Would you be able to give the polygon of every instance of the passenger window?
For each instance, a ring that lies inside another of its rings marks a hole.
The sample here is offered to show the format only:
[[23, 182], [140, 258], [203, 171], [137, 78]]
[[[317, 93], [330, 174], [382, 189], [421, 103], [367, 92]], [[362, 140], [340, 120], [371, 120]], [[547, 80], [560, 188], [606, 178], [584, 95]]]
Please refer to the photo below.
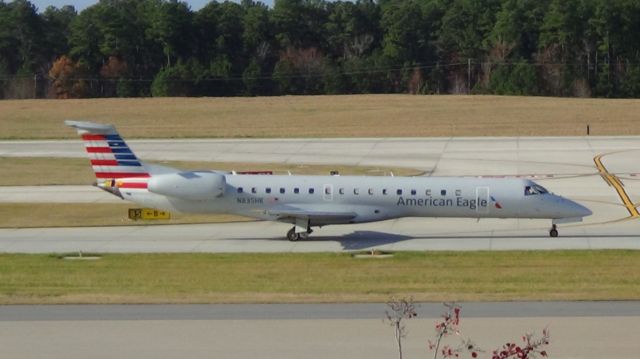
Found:
[[331, 195], [331, 187], [327, 186], [324, 189], [325, 194], [327, 195]]
[[269, 194], [270, 192], [271, 194], [271, 188], [266, 188], [265, 192]]
[[368, 194], [371, 195], [375, 194], [374, 193], [374, 190], [371, 188], [368, 189]]
[[280, 188], [280, 193], [283, 194], [285, 193], [285, 188]]
[[387, 195], [387, 189], [383, 189], [382, 192], [383, 195]]
[[344, 195], [344, 188], [340, 188], [339, 190], [339, 194], [342, 195]]
[[402, 195], [403, 192], [402, 189], [397, 189], [397, 195]]
[[455, 196], [459, 196], [457, 197], [461, 196], [461, 190], [457, 189], [459, 190], [456, 190], [455, 194], [457, 195]]
[[445, 190], [441, 190], [441, 194], [442, 196], [446, 196], [447, 191]]
[[411, 190], [411, 195], [416, 195], [417, 193], [418, 192], [414, 189]]
[[314, 192], [314, 188], [309, 188], [308, 192], [309, 194], [313, 194]]
[[295, 194], [299, 194], [299, 188], [294, 188], [294, 192]]
[[243, 188], [242, 187], [238, 187], [237, 189], [237, 193], [241, 194], [242, 192], [243, 194]]
[[429, 189], [428, 188], [425, 192], [426, 196], [431, 196], [431, 190]]
[[257, 194], [257, 190], [256, 187], [252, 187], [251, 190], [251, 192], [255, 194], [256, 192]]
[[354, 195], [358, 195], [359, 193], [359, 189], [355, 188], [354, 189], [353, 191]]

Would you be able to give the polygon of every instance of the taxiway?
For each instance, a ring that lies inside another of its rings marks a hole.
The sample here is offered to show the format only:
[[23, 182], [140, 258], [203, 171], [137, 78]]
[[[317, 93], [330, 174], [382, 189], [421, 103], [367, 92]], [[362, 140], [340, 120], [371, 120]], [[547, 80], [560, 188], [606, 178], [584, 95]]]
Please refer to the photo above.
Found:
[[459, 250], [520, 250], [603, 249], [640, 249], [640, 220], [632, 219], [610, 224], [565, 226], [560, 229], [560, 238], [548, 238], [548, 221], [484, 219], [478, 222], [467, 219], [445, 219], [407, 218], [374, 223], [337, 226], [330, 226], [316, 230], [308, 240], [289, 242], [283, 237], [289, 225], [271, 222], [244, 222], [212, 224], [54, 228], [16, 229], [0, 229], [0, 252], [11, 253], [60, 253], [73, 252], [96, 253], [131, 253], [200, 252], [223, 253], [256, 252], [318, 252], [383, 250], [388, 251]]

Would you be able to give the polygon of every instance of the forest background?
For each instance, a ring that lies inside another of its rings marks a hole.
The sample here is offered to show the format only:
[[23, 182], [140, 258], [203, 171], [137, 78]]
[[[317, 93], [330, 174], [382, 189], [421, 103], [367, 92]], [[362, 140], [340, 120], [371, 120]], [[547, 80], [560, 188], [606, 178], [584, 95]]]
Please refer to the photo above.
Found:
[[276, 0], [273, 7], [251, 0], [243, 0], [239, 3], [213, 1], [193, 12], [187, 2], [159, 0], [102, 0], [78, 13], [73, 7], [38, 9], [27, 0], [7, 2], [0, 0], [0, 98], [66, 98], [176, 96], [258, 96], [297, 94], [352, 94], [375, 93], [450, 94], [464, 93], [585, 97], [640, 97], [640, 0], [378, 0], [336, 1], [314, 0]]

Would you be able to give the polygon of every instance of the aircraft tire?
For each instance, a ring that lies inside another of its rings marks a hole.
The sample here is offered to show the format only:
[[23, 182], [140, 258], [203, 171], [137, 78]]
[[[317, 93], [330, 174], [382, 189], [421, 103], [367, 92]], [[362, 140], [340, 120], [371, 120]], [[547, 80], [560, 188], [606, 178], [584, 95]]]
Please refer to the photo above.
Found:
[[295, 227], [292, 227], [287, 233], [287, 239], [290, 241], [294, 242], [299, 240], [300, 238], [300, 234], [295, 232]]
[[551, 229], [549, 233], [551, 238], [552, 236], [553, 238], [558, 237], [558, 233], [557, 229], [553, 228], [555, 229]]

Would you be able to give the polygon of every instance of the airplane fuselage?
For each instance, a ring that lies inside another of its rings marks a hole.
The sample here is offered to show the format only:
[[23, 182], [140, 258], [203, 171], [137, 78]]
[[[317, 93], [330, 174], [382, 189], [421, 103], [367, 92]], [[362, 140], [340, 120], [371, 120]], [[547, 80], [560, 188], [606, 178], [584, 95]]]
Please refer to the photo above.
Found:
[[[458, 217], [481, 218], [540, 218], [551, 219], [580, 217], [586, 214], [585, 208], [571, 201], [550, 193], [526, 195], [524, 190], [534, 182], [524, 179], [457, 177], [382, 177], [360, 176], [282, 176], [225, 174], [226, 184], [222, 195], [213, 199], [187, 200], [154, 194], [144, 189], [120, 189], [124, 198], [143, 205], [172, 211], [192, 213], [228, 213], [269, 220], [278, 219], [277, 212], [293, 206], [297, 209], [330, 212], [351, 212], [356, 215], [342, 223], [362, 223], [404, 217]], [[311, 226], [337, 223], [323, 223], [322, 219], [311, 220]]]

